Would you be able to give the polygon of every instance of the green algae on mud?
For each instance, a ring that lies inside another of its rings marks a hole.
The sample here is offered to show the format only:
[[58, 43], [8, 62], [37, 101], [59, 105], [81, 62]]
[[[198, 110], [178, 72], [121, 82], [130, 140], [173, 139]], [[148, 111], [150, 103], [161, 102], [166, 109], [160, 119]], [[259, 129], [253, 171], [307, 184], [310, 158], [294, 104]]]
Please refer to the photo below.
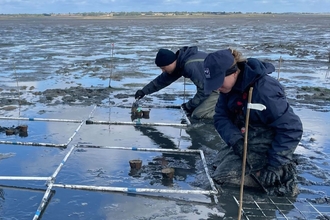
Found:
[[310, 87], [304, 86], [302, 87], [298, 87], [297, 89], [296, 102], [302, 104], [314, 105], [319, 106], [327, 106], [329, 105], [330, 97], [330, 89], [322, 87]]
[[[53, 104], [70, 104], [83, 105], [102, 104], [102, 102], [108, 99], [112, 92], [129, 91], [121, 95], [115, 95], [115, 98], [120, 99], [126, 99], [135, 95], [131, 88], [143, 87], [146, 83], [126, 83], [124, 87], [120, 88], [110, 87], [112, 88], [106, 87], [101, 88], [97, 87], [90, 87], [88, 88], [79, 86], [60, 89], [46, 89], [45, 91], [33, 92], [27, 91], [40, 99], [37, 101], [40, 103]], [[299, 87], [290, 88], [290, 95], [295, 98], [288, 98], [293, 105], [306, 105], [327, 106], [330, 99], [330, 89], [323, 87], [310, 87], [305, 86]], [[17, 105], [32, 105], [38, 103], [32, 103], [23, 98], [19, 100], [18, 97], [8, 97], [9, 92], [5, 90], [1, 91], [0, 106], [1, 110], [9, 111], [14, 109], [13, 106]], [[162, 94], [156, 92], [153, 96], [167, 101], [182, 97], [185, 94], [178, 93], [174, 94], [166, 93]], [[317, 109], [317, 108], [310, 106], [308, 107], [312, 109]], [[57, 97], [57, 102], [53, 102]], [[149, 101], [151, 100], [149, 96]]]
[[323, 87], [316, 87], [304, 86], [299, 88], [301, 89], [299, 90], [307, 92], [310, 94], [312, 94], [313, 98], [315, 98], [325, 100], [330, 100], [330, 89]]

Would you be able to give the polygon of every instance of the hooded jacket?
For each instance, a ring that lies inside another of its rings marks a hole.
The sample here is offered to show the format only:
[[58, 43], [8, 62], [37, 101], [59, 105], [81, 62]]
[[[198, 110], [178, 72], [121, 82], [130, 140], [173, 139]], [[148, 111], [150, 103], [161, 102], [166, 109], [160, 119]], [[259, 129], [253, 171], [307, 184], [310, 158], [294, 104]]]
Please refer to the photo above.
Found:
[[204, 71], [204, 67], [203, 62], [208, 53], [198, 51], [198, 47], [195, 46], [191, 47], [183, 47], [179, 49], [176, 53], [177, 59], [176, 68], [172, 74], [170, 74], [163, 72], [143, 88], [142, 90], [146, 95], [151, 94], [160, 90], [168, 86], [175, 81], [181, 77], [189, 78], [197, 87], [197, 91], [193, 98], [189, 101], [186, 105], [189, 110], [193, 110], [205, 100], [209, 95], [204, 95], [204, 80], [205, 76]]
[[[247, 106], [247, 98], [250, 87], [253, 86], [252, 100], [251, 103], [259, 103], [265, 105], [266, 109], [261, 111], [250, 109], [249, 127], [262, 128], [272, 133], [272, 138], [267, 153], [268, 164], [276, 167], [287, 164], [291, 162], [293, 153], [302, 137], [302, 124], [299, 117], [295, 114], [287, 101], [284, 90], [278, 81], [272, 77], [268, 75], [276, 70], [272, 64], [263, 62], [253, 58], [250, 58], [245, 62], [238, 63], [238, 67], [241, 71], [234, 86], [230, 92], [226, 94], [222, 93], [220, 95], [215, 109], [214, 122], [215, 127], [224, 141], [231, 147], [240, 139], [245, 138], [240, 129], [245, 127], [245, 122]], [[249, 131], [249, 139], [251, 139]]]

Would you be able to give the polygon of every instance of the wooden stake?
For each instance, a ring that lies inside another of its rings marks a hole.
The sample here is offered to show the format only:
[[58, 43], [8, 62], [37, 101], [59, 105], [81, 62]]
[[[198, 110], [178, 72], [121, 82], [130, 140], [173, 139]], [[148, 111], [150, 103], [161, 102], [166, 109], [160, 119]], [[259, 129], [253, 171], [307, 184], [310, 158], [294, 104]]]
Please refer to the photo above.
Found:
[[279, 63], [278, 76], [278, 81], [280, 77], [280, 75], [281, 61], [282, 60], [281, 56], [280, 55]]
[[113, 57], [114, 43], [112, 43], [111, 46], [111, 64], [110, 69], [109, 84], [109, 88], [111, 88], [111, 81], [113, 69]]
[[[247, 111], [245, 123], [245, 129], [244, 146], [243, 151], [242, 170], [241, 178], [240, 193], [240, 200], [239, 205], [238, 220], [241, 220], [242, 212], [243, 201], [243, 197], [244, 181], [246, 164], [247, 150], [248, 129], [249, 124], [250, 108], [247, 108]], [[250, 87], [248, 98], [248, 103], [251, 103], [252, 97], [253, 87]]]

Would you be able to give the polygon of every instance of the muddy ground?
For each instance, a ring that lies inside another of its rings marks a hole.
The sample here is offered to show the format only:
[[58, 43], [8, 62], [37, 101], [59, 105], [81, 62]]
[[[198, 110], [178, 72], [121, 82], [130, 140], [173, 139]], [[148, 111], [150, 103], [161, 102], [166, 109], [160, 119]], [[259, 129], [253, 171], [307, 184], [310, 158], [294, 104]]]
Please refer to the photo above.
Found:
[[[297, 149], [300, 194], [293, 200], [297, 207], [304, 198], [316, 204], [328, 204], [330, 191], [329, 166], [330, 141], [327, 133], [330, 117], [329, 33], [328, 16], [300, 15], [270, 15], [254, 17], [234, 17], [187, 19], [138, 19], [107, 20], [87, 19], [20, 19], [0, 20], [0, 78], [0, 115], [8, 117], [27, 117], [74, 118], [85, 119], [93, 106], [97, 105], [99, 110], [95, 119], [108, 121], [111, 110], [113, 119], [131, 121], [129, 110], [134, 100], [134, 93], [159, 74], [160, 70], [154, 64], [154, 58], [158, 49], [162, 47], [175, 50], [182, 46], [195, 45], [207, 52], [229, 47], [241, 50], [246, 57], [255, 57], [273, 63], [277, 70], [271, 75], [279, 80], [285, 88], [289, 102], [303, 121], [304, 127], [303, 139]], [[125, 195], [104, 194], [56, 189], [56, 193], [45, 213], [45, 219], [56, 219], [66, 217], [74, 219], [88, 219], [96, 215], [101, 219], [110, 219], [114, 216], [118, 219], [195, 219], [235, 219], [237, 211], [232, 195], [237, 193], [237, 189], [226, 190], [219, 195], [220, 205], [216, 207], [197, 203], [191, 205], [182, 201], [155, 198], [137, 197], [131, 198]], [[73, 141], [105, 145], [111, 144], [176, 148], [179, 141], [180, 147], [192, 149], [203, 149], [208, 161], [212, 161], [218, 146], [223, 144], [214, 130], [211, 121], [197, 121], [188, 129], [144, 127], [106, 128], [100, 126], [91, 131], [87, 125], [81, 129], [81, 134]], [[160, 180], [159, 172], [151, 176], [155, 168], [145, 167], [139, 175], [126, 175], [126, 168], [120, 171], [112, 170], [114, 166], [110, 159], [117, 162], [119, 156], [102, 154], [89, 150], [78, 150], [58, 181], [66, 182], [73, 180], [79, 183], [129, 185], [132, 176], [138, 186], [145, 180], [148, 186], [169, 187]], [[63, 157], [66, 150], [26, 148], [14, 148], [9, 143], [0, 148], [2, 163], [6, 167], [0, 175], [12, 175], [13, 169], [17, 175], [43, 175], [46, 170], [52, 170]], [[166, 106], [178, 106], [194, 94], [196, 88], [187, 80], [185, 88], [181, 79], [159, 92], [146, 96], [141, 103], [143, 107], [151, 107], [151, 121], [156, 122], [165, 118], [180, 122], [180, 113], [174, 110], [167, 114]], [[172, 186], [208, 188], [204, 175], [197, 175], [202, 169], [199, 159], [187, 157], [179, 158], [173, 155], [153, 155], [149, 162], [157, 167], [163, 159], [181, 169]], [[35, 211], [42, 198], [27, 194], [16, 195], [14, 190], [4, 190], [0, 207], [5, 216], [23, 219]], [[29, 140], [39, 142], [52, 141], [64, 143], [77, 127], [69, 125], [61, 127], [57, 124], [37, 127], [30, 123], [29, 137], [7, 136], [2, 132], [2, 140], [22, 141]], [[248, 200], [263, 201], [263, 197], [253, 190], [245, 195]], [[15, 206], [13, 201], [20, 200], [25, 201], [28, 196], [36, 205], [22, 202], [21, 206]], [[299, 216], [290, 206], [284, 213], [288, 216]], [[2, 120], [3, 127], [16, 126], [16, 122]], [[29, 155], [38, 155], [42, 155], [35, 161], [31, 161]], [[27, 186], [43, 188], [40, 184], [34, 183]], [[277, 218], [278, 214], [271, 212], [270, 217]], [[125, 158], [131, 155], [117, 153]], [[306, 218], [318, 218], [317, 214]], [[16, 214], [18, 208], [23, 211]], [[62, 216], [57, 212], [63, 210]], [[26, 172], [22, 167], [28, 167]], [[128, 210], [133, 214], [127, 215]]]
[[[134, 91], [129, 94], [120, 92], [119, 89], [109, 88], [94, 88], [92, 87], [86, 88], [79, 86], [75, 87], [71, 87], [63, 89], [47, 89], [44, 91], [33, 92], [33, 91], [22, 90], [25, 88], [19, 88], [20, 92], [17, 92], [17, 86], [1, 90], [0, 109], [7, 111], [14, 110], [20, 106], [37, 105], [38, 103], [42, 103], [46, 105], [76, 105], [89, 106], [95, 104], [99, 105], [109, 101], [108, 100], [114, 90], [118, 92], [114, 97], [122, 102], [129, 102], [129, 97], [134, 97]], [[296, 87], [290, 88], [289, 102], [294, 106], [311, 106], [310, 109], [318, 109], [325, 106], [329, 106], [330, 98], [330, 89], [319, 87], [309, 87], [305, 86], [301, 87]], [[174, 100], [182, 98], [178, 95], [174, 94], [167, 94], [163, 95], [161, 94], [156, 97], [165, 100]], [[37, 104], [24, 98], [19, 98], [24, 93], [30, 93], [37, 100]], [[5, 98], [9, 96], [16, 96], [17, 98]], [[152, 98], [149, 99], [152, 103]], [[109, 104], [115, 104], [114, 102]]]

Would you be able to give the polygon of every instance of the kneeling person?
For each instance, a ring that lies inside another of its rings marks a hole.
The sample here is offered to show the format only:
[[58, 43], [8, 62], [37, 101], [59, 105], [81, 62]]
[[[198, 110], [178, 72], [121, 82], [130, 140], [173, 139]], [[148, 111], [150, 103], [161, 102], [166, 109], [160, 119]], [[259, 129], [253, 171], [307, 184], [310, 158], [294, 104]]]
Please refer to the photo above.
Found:
[[300, 118], [295, 114], [287, 101], [284, 90], [280, 83], [275, 79], [268, 75], [276, 70], [271, 63], [263, 62], [254, 58], [243, 59], [240, 52], [229, 49], [217, 51], [208, 55], [204, 61], [205, 71], [205, 93], [209, 93], [213, 90], [220, 91], [220, 96], [215, 108], [214, 125], [220, 135], [227, 145], [219, 150], [219, 155], [215, 164], [216, 169], [213, 175], [214, 180], [221, 184], [240, 178], [241, 174], [245, 122], [247, 110], [248, 94], [250, 87], [253, 87], [252, 103], [259, 103], [267, 106], [265, 111], [250, 110], [248, 137], [247, 168], [247, 173], [252, 173], [259, 178], [260, 182], [267, 188], [274, 189], [275, 193], [281, 194], [292, 195], [296, 193], [296, 165], [293, 160], [293, 154], [302, 136], [303, 130]]

